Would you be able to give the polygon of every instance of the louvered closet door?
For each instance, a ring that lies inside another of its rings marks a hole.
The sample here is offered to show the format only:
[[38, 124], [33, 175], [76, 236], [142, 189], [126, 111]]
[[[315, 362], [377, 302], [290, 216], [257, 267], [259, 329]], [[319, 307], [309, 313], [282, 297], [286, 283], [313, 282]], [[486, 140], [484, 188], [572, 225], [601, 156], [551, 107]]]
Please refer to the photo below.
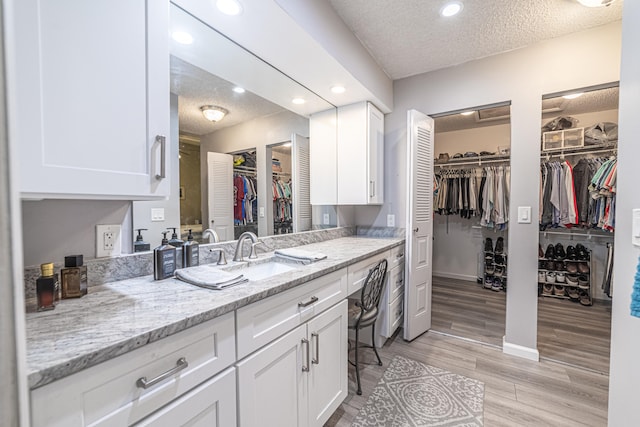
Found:
[[293, 214], [293, 232], [298, 232], [311, 230], [312, 222], [312, 210], [310, 202], [310, 147], [309, 138], [294, 134], [292, 137], [292, 170]]
[[428, 330], [431, 326], [432, 249], [433, 235], [433, 138], [434, 123], [433, 119], [415, 110], [409, 110], [408, 114], [407, 167], [407, 212], [406, 253], [405, 264], [406, 274], [404, 339], [411, 340]]
[[209, 222], [208, 227], [216, 231], [222, 241], [234, 240], [233, 210], [234, 204], [233, 165], [233, 156], [227, 154], [208, 152], [207, 159], [208, 164], [207, 168], [208, 174], [207, 180], [208, 184], [208, 214]]

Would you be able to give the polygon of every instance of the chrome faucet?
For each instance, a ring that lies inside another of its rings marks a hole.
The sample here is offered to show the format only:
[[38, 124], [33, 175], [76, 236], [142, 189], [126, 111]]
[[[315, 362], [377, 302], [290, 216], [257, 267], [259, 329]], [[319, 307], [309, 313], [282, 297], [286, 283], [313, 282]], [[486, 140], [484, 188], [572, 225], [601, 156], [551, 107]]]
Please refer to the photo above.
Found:
[[[209, 243], [218, 243], [219, 241], [219, 237], [216, 231], [210, 228], [207, 229], [202, 232], [203, 239], [209, 237]], [[211, 238], [213, 238], [213, 242], [211, 242]]]
[[243, 254], [243, 243], [247, 238], [251, 239], [252, 243], [252, 254], [255, 258], [255, 253], [253, 248], [254, 248], [256, 244], [260, 243], [256, 234], [250, 231], [246, 231], [241, 234], [238, 239], [233, 260], [234, 261], [244, 261]]

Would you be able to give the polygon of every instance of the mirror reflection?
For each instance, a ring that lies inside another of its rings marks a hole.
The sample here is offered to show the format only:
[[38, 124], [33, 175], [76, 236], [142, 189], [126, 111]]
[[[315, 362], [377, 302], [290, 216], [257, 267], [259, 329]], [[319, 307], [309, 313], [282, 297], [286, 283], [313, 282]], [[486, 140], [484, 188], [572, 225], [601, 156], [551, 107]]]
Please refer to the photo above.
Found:
[[165, 202], [134, 202], [133, 229], [143, 229], [144, 240], [154, 247], [158, 245], [167, 227], [177, 227], [182, 238], [186, 240], [189, 230], [200, 243], [234, 240], [244, 231], [251, 231], [261, 236], [307, 231], [317, 226], [309, 200], [309, 114], [334, 107], [173, 4], [171, 10], [171, 32], [191, 34], [188, 45], [172, 39], [170, 63], [172, 103], [172, 141], [175, 141], [173, 168], [179, 168], [179, 179], [169, 200]]

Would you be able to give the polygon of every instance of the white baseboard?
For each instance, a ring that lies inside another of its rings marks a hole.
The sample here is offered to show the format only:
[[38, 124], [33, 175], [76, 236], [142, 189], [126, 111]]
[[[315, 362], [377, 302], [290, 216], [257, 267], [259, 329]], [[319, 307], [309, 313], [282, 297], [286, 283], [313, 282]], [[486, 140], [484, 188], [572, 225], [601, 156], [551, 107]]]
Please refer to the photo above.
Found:
[[456, 279], [468, 281], [477, 282], [477, 277], [473, 275], [468, 275], [446, 272], [439, 272], [435, 271], [431, 274], [434, 276], [446, 278]]
[[503, 353], [519, 357], [538, 362], [539, 360], [539, 353], [537, 349], [533, 348], [526, 347], [519, 345], [506, 342], [506, 336], [503, 336]]

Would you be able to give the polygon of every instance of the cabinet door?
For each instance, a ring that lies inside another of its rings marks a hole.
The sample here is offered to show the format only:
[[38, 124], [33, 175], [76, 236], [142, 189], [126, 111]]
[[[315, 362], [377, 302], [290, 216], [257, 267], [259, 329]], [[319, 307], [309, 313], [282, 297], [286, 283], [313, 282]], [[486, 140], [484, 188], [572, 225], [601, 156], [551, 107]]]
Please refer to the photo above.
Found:
[[11, 139], [20, 156], [20, 188], [22, 197], [152, 199], [169, 195], [169, 157], [162, 153], [163, 143], [156, 135], [169, 136], [168, 2], [148, 0], [14, 0], [7, 19], [12, 23], [7, 32], [8, 71], [11, 131]]
[[190, 392], [161, 409], [136, 425], [140, 427], [186, 426], [193, 427], [223, 427], [236, 425], [236, 387], [235, 368], [232, 367], [215, 377], [207, 381]]
[[310, 120], [310, 201], [311, 205], [335, 205], [338, 201], [338, 181], [337, 158], [337, 121], [336, 110], [332, 109], [311, 115]]
[[308, 366], [307, 361], [310, 349], [306, 336], [306, 325], [302, 325], [263, 348], [237, 364], [238, 380], [238, 425], [244, 427], [260, 427], [264, 426], [295, 427], [307, 425], [307, 396], [308, 377], [307, 372]]
[[322, 426], [339, 406], [348, 394], [347, 373], [347, 308], [348, 304], [346, 300], [343, 301], [315, 318], [308, 322], [307, 329], [311, 346], [311, 368], [309, 374], [309, 426]]
[[370, 103], [367, 103], [367, 116], [368, 120], [367, 127], [367, 141], [368, 169], [367, 173], [368, 181], [368, 204], [382, 204], [384, 200], [384, 116], [377, 108]]

